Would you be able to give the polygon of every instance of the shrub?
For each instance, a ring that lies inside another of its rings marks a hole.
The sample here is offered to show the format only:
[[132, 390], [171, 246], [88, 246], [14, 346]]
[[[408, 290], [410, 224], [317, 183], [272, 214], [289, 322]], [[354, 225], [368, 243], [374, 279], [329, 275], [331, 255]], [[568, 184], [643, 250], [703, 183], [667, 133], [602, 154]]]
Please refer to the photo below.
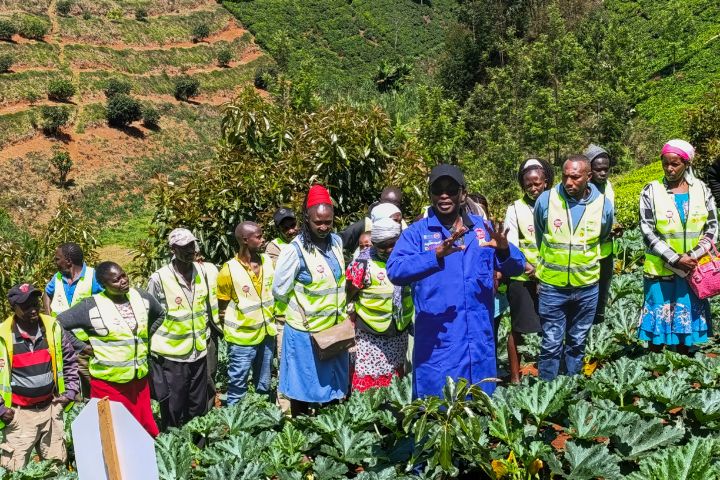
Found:
[[41, 96], [38, 92], [34, 90], [31, 90], [24, 94], [24, 99], [32, 105], [36, 103], [41, 97]]
[[48, 85], [48, 98], [52, 100], [61, 101], [66, 101], [74, 95], [76, 91], [75, 87], [70, 80], [62, 78], [57, 78], [50, 81]]
[[203, 40], [207, 38], [210, 34], [210, 27], [205, 23], [202, 23], [195, 25], [192, 31], [192, 38], [193, 42], [198, 42]]
[[257, 89], [267, 90], [270, 82], [277, 76], [277, 70], [275, 66], [262, 65], [256, 68], [254, 78], [254, 84]]
[[661, 162], [657, 161], [637, 169], [620, 176], [615, 180], [611, 179], [615, 193], [615, 212], [617, 221], [627, 230], [637, 225], [639, 218], [639, 200], [641, 191], [646, 184], [663, 176], [663, 172]]
[[225, 48], [220, 50], [217, 54], [218, 65], [222, 67], [228, 67], [233, 58], [232, 50]]
[[70, 111], [68, 107], [63, 106], [59, 107], [47, 106], [42, 106], [40, 109], [41, 120], [40, 125], [43, 131], [47, 135], [56, 135], [61, 127], [67, 124], [70, 116]]
[[110, 21], [117, 22], [121, 20], [122, 20], [124, 13], [122, 8], [118, 6], [111, 9], [107, 12], [106, 16]]
[[123, 93], [118, 93], [109, 98], [107, 102], [107, 120], [110, 125], [118, 127], [128, 126], [131, 122], [142, 119], [142, 110], [140, 104], [134, 99], [128, 95]]
[[86, 10], [84, 10], [82, 14], [83, 19], [86, 20], [86, 21], [91, 19], [92, 18], [92, 14], [90, 11]]
[[56, 6], [57, 13], [62, 16], [68, 16], [74, 3], [73, 0], [58, 0]]
[[383, 60], [373, 78], [378, 91], [385, 93], [386, 92], [398, 90], [406, 79], [410, 74], [412, 69], [411, 65], [403, 62], [396, 64]]
[[190, 98], [197, 96], [199, 93], [199, 87], [200, 85], [198, 80], [190, 77], [183, 77], [176, 80], [175, 85], [174, 91], [174, 95], [176, 99], [186, 101]]
[[147, 10], [144, 8], [137, 8], [135, 12], [135, 20], [143, 22], [147, 20], [148, 14]]
[[0, 19], [0, 40], [10, 41], [12, 36], [17, 32], [16, 27], [9, 21], [5, 19]]
[[0, 56], [0, 73], [5, 73], [9, 72], [11, 67], [14, 62], [12, 55], [7, 54], [3, 54], [1, 55]]
[[123, 94], [127, 95], [131, 93], [132, 85], [127, 81], [119, 79], [110, 79], [107, 83], [104, 92], [107, 98], [109, 98], [117, 94]]
[[21, 36], [29, 39], [42, 40], [44, 36], [48, 34], [50, 25], [37, 17], [27, 17], [23, 18], [18, 27], [18, 32]]
[[158, 126], [161, 115], [153, 106], [147, 105], [142, 110], [142, 118], [144, 126], [152, 129]]
[[55, 168], [57, 175], [57, 183], [62, 187], [66, 187], [68, 184], [68, 175], [73, 165], [72, 159], [67, 151], [56, 150], [50, 160], [50, 164]]

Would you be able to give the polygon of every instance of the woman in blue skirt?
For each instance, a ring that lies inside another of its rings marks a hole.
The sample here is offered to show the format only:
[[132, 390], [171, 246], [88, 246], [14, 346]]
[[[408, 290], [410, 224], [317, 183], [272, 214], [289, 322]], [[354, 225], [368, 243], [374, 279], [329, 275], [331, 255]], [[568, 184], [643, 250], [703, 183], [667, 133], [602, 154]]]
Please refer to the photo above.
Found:
[[687, 354], [690, 346], [707, 341], [712, 332], [709, 302], [698, 298], [690, 288], [686, 278], [697, 266], [699, 261], [711, 250], [717, 234], [717, 220], [714, 200], [708, 187], [693, 175], [691, 166], [695, 150], [688, 142], [681, 140], [672, 140], [664, 145], [661, 155], [664, 178], [648, 183], [643, 189], [640, 200], [640, 225], [646, 247], [646, 255], [644, 269], [644, 286], [645, 298], [639, 323], [638, 335], [640, 340], [647, 341], [652, 351], [659, 351], [666, 345], [676, 347], [678, 352]]

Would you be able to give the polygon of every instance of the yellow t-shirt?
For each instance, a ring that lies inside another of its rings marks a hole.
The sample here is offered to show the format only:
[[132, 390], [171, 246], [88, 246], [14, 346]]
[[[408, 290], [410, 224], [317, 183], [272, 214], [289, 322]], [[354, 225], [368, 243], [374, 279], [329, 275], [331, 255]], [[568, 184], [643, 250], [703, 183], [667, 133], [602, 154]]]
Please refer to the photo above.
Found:
[[[237, 303], [237, 296], [234, 287], [228, 264], [226, 262], [222, 267], [217, 278], [217, 298], [221, 301], [233, 301]], [[248, 274], [258, 295], [262, 295], [262, 276], [263, 278], [262, 266], [260, 269], [259, 275], [257, 275], [249, 268], [244, 265], [237, 256], [235, 258], [246, 271]]]

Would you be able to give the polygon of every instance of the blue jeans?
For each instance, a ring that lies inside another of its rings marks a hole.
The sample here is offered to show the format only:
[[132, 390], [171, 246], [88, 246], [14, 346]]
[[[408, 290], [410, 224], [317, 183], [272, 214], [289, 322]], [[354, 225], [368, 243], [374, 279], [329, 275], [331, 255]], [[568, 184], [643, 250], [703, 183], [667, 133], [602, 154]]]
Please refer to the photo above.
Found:
[[542, 340], [538, 368], [540, 379], [551, 380], [557, 377], [560, 372], [561, 358], [564, 357], [566, 375], [574, 375], [580, 372], [582, 368], [586, 339], [594, 320], [598, 301], [599, 289], [597, 284], [586, 287], [560, 288], [547, 284], [541, 283], [539, 294], [539, 313], [542, 329]]
[[271, 370], [271, 364], [274, 356], [275, 340], [274, 336], [267, 335], [259, 345], [247, 346], [228, 343], [228, 353], [229, 359], [228, 366], [229, 382], [227, 396], [227, 405], [233, 405], [239, 402], [248, 391], [248, 379], [251, 369], [254, 388], [257, 393], [267, 394], [270, 390]]

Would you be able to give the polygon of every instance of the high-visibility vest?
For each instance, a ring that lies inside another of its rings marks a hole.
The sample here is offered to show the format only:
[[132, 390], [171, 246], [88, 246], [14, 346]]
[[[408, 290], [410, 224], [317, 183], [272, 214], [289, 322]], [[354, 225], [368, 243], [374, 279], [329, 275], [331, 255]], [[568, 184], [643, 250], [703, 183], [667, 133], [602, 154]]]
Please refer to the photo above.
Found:
[[85, 267], [85, 274], [79, 278], [75, 288], [72, 300], [69, 305], [64, 290], [62, 274], [58, 271], [53, 278], [54, 286], [54, 292], [51, 304], [51, 315], [54, 317], [79, 303], [84, 299], [92, 296], [92, 291], [94, 275], [94, 269], [90, 267]]
[[[62, 329], [52, 317], [40, 313], [40, 318], [43, 325], [50, 355], [55, 389], [58, 395], [62, 395], [66, 391], [65, 386], [63, 366], [62, 335]], [[0, 373], [0, 394], [7, 408], [12, 408], [12, 390], [11, 385], [13, 350], [13, 332], [14, 316], [10, 315], [0, 326], [0, 359], [3, 363]], [[66, 411], [72, 407], [72, 402], [65, 406]], [[0, 429], [6, 426], [0, 418]]]
[[316, 332], [322, 331], [344, 321], [346, 317], [345, 269], [342, 247], [333, 243], [332, 251], [340, 265], [342, 274], [337, 282], [332, 270], [323, 256], [316, 248], [312, 253], [308, 252], [299, 241], [293, 241], [292, 244], [303, 258], [312, 279], [310, 284], [305, 285], [295, 280], [294, 290], [290, 293], [286, 315], [286, 322], [298, 330]]
[[[217, 296], [217, 285], [218, 269], [214, 264], [202, 262], [204, 263], [197, 263], [195, 267], [200, 266], [200, 273], [204, 280], [206, 280], [209, 292], [209, 302], [211, 311], [212, 319], [210, 319], [219, 329], [221, 326], [219, 315], [219, 304]], [[208, 321], [208, 339], [210, 334], [210, 326]]]
[[[51, 304], [51, 315], [54, 317], [76, 305], [86, 298], [92, 296], [93, 281], [95, 272], [93, 268], [86, 266], [84, 275], [80, 277], [74, 291], [73, 297], [69, 305], [64, 290], [62, 275], [59, 271], [53, 278], [54, 286], [54, 292]], [[77, 338], [83, 341], [87, 341], [89, 337], [80, 329], [74, 329], [72, 332]]]
[[[605, 258], [614, 253], [615, 253], [615, 246], [616, 242], [612, 239], [608, 239], [601, 243], [601, 258]], [[615, 196], [613, 188], [610, 181], [606, 181], [604, 195], [606, 199], [610, 204], [614, 206], [614, 202]]]
[[414, 315], [414, 307], [409, 287], [402, 287], [402, 311], [399, 318], [393, 308], [393, 294], [395, 287], [388, 278], [386, 268], [386, 263], [370, 259], [367, 266], [370, 277], [370, 285], [359, 292], [355, 305], [355, 310], [357, 314], [367, 326], [379, 333], [383, 333], [388, 330], [394, 317], [396, 318], [396, 328], [398, 332], [402, 332], [412, 323]]
[[[280, 301], [276, 301], [274, 307], [274, 316], [284, 316], [287, 308], [287, 304]], [[274, 244], [281, 252], [291, 244], [283, 239], [279, 237], [272, 240], [271, 240], [270, 244]]]
[[[537, 246], [535, 234], [534, 216], [529, 204], [523, 198], [517, 200], [512, 204], [515, 210], [519, 243], [518, 247], [524, 255], [527, 262], [536, 267], [538, 262], [538, 256], [539, 252]], [[522, 281], [528, 281], [529, 277], [524, 273], [511, 279]]]
[[601, 194], [587, 205], [577, 226], [571, 231], [572, 222], [569, 207], [564, 199], [554, 187], [549, 193], [549, 205], [546, 228], [541, 245], [536, 275], [541, 282], [560, 287], [579, 287], [591, 285], [597, 282], [600, 276], [600, 247], [599, 243], [605, 199]]
[[275, 245], [279, 251], [281, 251], [290, 244], [286, 241], [280, 237], [277, 237], [269, 242], [269, 245]]
[[[653, 205], [653, 210], [655, 214], [655, 229], [659, 235], [677, 254], [681, 255], [691, 250], [698, 244], [706, 223], [709, 214], [705, 201], [706, 197], [705, 186], [701, 181], [696, 179], [689, 187], [689, 206], [685, 223], [682, 222], [672, 194], [668, 193], [662, 181], [655, 181], [651, 182]], [[663, 259], [646, 249], [645, 257], [644, 272], [650, 275], [659, 276], [667, 276], [674, 275], [672, 271], [665, 267]]]
[[272, 284], [274, 277], [274, 269], [270, 257], [265, 254], [261, 254], [262, 264], [261, 292], [258, 294], [249, 274], [235, 257], [227, 262], [237, 300], [237, 304], [234, 300], [230, 301], [225, 312], [223, 329], [225, 340], [230, 343], [249, 346], [261, 343], [267, 335], [275, 336], [277, 332], [273, 314], [274, 300], [272, 292]]
[[171, 359], [185, 357], [193, 350], [200, 352], [205, 351], [207, 347], [208, 324], [207, 311], [209, 289], [198, 263], [193, 263], [194, 275], [192, 279], [194, 291], [194, 295], [191, 304], [170, 265], [165, 266], [158, 270], [158, 274], [165, 296], [167, 307], [165, 318], [160, 326], [153, 334], [151, 345], [151, 351], [156, 354]]
[[134, 332], [122, 317], [114, 302], [104, 293], [93, 295], [100, 318], [97, 319], [108, 332], [104, 335], [95, 334], [88, 337], [94, 353], [89, 363], [89, 372], [92, 377], [107, 381], [119, 383], [126, 383], [135, 379], [144, 378], [148, 372], [148, 315], [149, 303], [143, 299], [138, 291], [131, 288], [128, 295], [130, 303], [137, 325]]

